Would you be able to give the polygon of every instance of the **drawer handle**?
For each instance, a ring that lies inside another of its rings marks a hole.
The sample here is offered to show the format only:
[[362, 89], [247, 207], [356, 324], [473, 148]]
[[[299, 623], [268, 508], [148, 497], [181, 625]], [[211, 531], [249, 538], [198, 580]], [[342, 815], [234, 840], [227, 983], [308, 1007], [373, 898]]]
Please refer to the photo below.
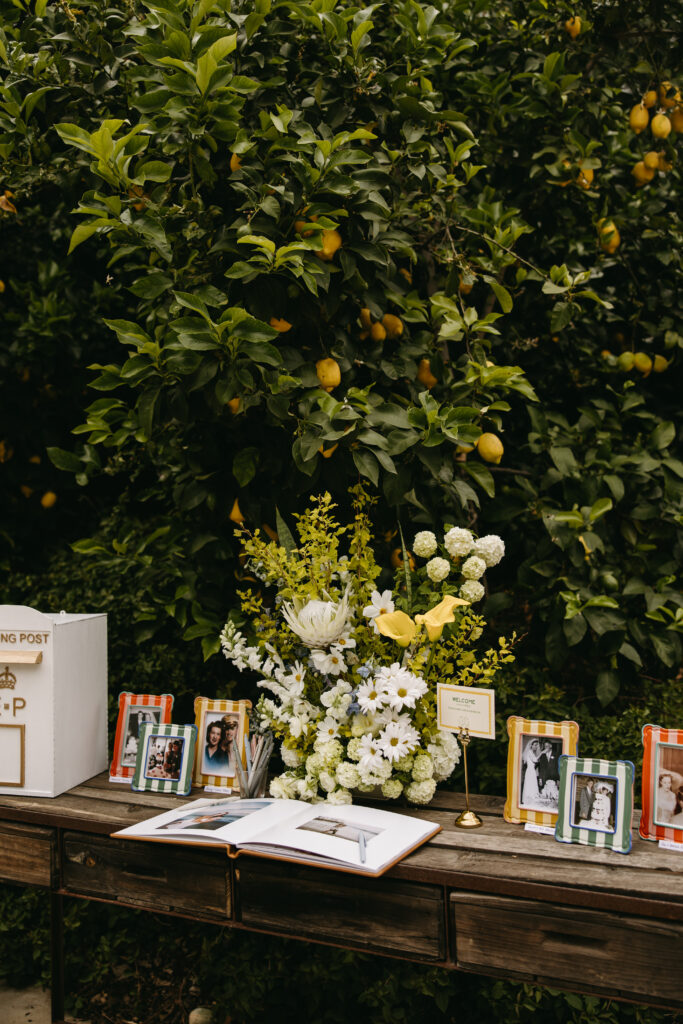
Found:
[[606, 945], [606, 940], [601, 938], [582, 935], [568, 934], [563, 932], [551, 931], [543, 929], [542, 933], [544, 937], [544, 941], [548, 941], [566, 946], [587, 948], [596, 952]]
[[165, 871], [153, 868], [148, 868], [142, 865], [129, 869], [123, 869], [123, 874], [128, 877], [146, 879], [154, 879], [162, 881], [167, 881], [167, 875]]

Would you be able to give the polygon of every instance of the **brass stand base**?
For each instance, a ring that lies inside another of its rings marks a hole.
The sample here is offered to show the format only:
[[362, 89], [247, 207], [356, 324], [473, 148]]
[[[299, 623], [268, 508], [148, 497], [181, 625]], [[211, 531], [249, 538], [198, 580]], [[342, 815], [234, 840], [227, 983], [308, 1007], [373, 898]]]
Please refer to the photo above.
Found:
[[454, 823], [456, 827], [469, 829], [479, 827], [483, 825], [483, 821], [471, 810], [465, 810], [456, 819]]

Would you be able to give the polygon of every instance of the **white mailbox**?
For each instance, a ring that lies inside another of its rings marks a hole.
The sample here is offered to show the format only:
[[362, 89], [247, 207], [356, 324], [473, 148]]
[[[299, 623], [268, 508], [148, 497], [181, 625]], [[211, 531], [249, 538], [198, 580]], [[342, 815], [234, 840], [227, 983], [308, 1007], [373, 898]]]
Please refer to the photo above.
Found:
[[45, 614], [26, 606], [0, 605], [0, 794], [19, 794], [54, 797], [107, 768], [107, 615]]

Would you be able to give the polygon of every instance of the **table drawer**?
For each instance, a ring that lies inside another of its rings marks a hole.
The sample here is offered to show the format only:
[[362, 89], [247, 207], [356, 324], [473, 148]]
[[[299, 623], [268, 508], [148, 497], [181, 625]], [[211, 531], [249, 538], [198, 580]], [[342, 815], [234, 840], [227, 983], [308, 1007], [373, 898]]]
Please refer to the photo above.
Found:
[[236, 861], [238, 917], [246, 927], [362, 950], [391, 953], [427, 961], [444, 960], [445, 954], [443, 891], [441, 887], [398, 881], [384, 877], [370, 879], [325, 869], [310, 868], [245, 856]]
[[163, 843], [125, 840], [66, 832], [63, 841], [63, 885], [65, 890], [74, 894], [164, 911], [190, 914], [201, 919], [228, 919], [231, 915], [231, 899], [229, 862], [225, 849], [199, 849]]
[[0, 825], [0, 880], [17, 882], [29, 885], [50, 887], [53, 879], [55, 859], [55, 833], [53, 829], [21, 824], [16, 825], [5, 822]]
[[500, 973], [562, 987], [562, 982], [581, 991], [614, 992], [616, 986], [624, 997], [673, 1006], [683, 1006], [683, 991], [680, 981], [681, 953], [683, 949], [683, 926], [675, 923], [524, 900], [460, 892], [451, 894], [450, 900], [454, 956], [457, 967], [483, 972]]

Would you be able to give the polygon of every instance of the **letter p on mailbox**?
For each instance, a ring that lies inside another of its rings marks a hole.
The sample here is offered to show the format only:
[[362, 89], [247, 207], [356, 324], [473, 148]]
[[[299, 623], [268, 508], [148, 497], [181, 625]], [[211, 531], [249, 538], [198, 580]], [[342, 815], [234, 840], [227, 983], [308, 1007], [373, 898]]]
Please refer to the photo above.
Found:
[[54, 797], [104, 770], [107, 765], [107, 633], [106, 614], [45, 614], [25, 606], [0, 605], [0, 794], [20, 794]]

